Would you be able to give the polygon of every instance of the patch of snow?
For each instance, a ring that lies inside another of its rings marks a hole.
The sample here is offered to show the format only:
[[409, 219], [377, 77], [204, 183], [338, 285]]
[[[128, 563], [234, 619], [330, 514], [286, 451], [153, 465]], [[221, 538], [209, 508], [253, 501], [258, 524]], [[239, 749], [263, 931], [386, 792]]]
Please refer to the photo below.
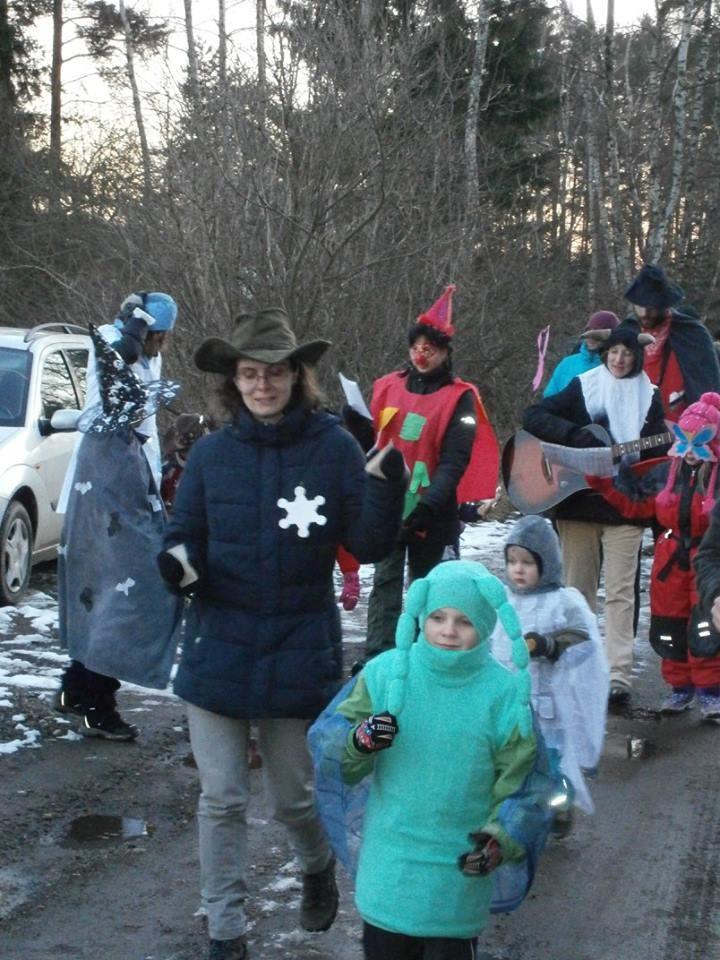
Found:
[[302, 883], [295, 877], [284, 877], [276, 880], [264, 888], [265, 891], [269, 891], [275, 893], [280, 893], [289, 890], [302, 890]]
[[23, 738], [5, 742], [0, 744], [0, 754], [12, 754], [22, 747], [36, 748], [40, 746], [37, 742], [40, 738], [40, 732], [36, 730], [27, 730]]
[[[49, 677], [29, 675], [2, 676], [2, 683], [12, 687], [31, 689], [38, 689], [53, 690], [57, 689], [57, 683], [56, 679]], [[57, 671], [57, 675], [60, 675], [62, 671]]]

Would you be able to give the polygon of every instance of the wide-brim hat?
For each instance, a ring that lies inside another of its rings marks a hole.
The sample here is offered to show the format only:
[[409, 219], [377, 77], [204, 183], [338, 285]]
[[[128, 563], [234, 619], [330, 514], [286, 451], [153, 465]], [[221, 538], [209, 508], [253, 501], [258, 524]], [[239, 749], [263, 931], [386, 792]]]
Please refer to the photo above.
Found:
[[661, 309], [666, 309], [681, 301], [685, 295], [681, 287], [669, 281], [661, 267], [649, 264], [645, 264], [625, 292], [625, 298], [632, 303], [639, 306]]
[[292, 360], [314, 366], [331, 344], [327, 340], [318, 339], [299, 344], [284, 309], [275, 307], [238, 315], [235, 328], [228, 340], [216, 337], [205, 340], [195, 352], [194, 360], [198, 368], [206, 372], [232, 374], [237, 360], [241, 357], [269, 364]]

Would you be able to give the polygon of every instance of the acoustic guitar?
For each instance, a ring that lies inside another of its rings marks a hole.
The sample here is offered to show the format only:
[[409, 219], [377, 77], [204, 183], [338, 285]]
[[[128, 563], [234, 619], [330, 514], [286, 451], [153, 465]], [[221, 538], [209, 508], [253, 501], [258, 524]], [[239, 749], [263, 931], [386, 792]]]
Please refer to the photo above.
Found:
[[[550, 462], [545, 455], [541, 441], [535, 436], [524, 430], [518, 430], [504, 445], [501, 461], [502, 476], [508, 496], [514, 507], [523, 514], [537, 514], [547, 511], [575, 493], [590, 488], [585, 480], [585, 475], [566, 466]], [[609, 447], [613, 461], [618, 463], [624, 455], [669, 444], [674, 440], [674, 434], [667, 432], [623, 443], [613, 444], [608, 433], [600, 425], [592, 424], [587, 427], [599, 438], [598, 446]], [[643, 472], [656, 461], [645, 461], [632, 466]]]

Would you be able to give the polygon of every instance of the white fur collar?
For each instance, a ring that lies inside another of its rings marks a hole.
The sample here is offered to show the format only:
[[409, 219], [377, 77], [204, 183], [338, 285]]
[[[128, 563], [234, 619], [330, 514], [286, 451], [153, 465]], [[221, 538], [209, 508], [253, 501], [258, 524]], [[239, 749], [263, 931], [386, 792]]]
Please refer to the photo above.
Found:
[[647, 375], [643, 372], [636, 376], [618, 379], [609, 372], [605, 365], [601, 365], [580, 375], [579, 379], [582, 389], [584, 401], [588, 414], [594, 423], [607, 418], [609, 432], [614, 442], [619, 443], [635, 440], [639, 438], [647, 417], [653, 397], [654, 388]]

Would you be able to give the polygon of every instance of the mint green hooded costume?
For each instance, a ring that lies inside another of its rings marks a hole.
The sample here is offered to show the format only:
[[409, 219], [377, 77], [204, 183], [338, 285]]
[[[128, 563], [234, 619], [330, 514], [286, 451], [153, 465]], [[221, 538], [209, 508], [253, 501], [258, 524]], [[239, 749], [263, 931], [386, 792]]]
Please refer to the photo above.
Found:
[[[493, 878], [470, 878], [460, 872], [457, 858], [473, 846], [467, 834], [481, 830], [497, 838], [505, 861], [522, 858], [524, 849], [509, 836], [495, 817], [502, 802], [517, 790], [533, 766], [536, 750], [529, 701], [528, 655], [520, 627], [501, 583], [480, 564], [453, 560], [439, 565], [425, 578], [412, 583], [397, 630], [395, 648], [368, 662], [350, 696], [336, 709], [354, 723], [374, 713], [389, 712], [397, 716], [399, 731], [389, 749], [370, 755], [359, 753], [348, 735], [342, 765], [344, 780], [354, 782], [374, 770], [367, 804], [356, 883], [356, 902], [362, 918], [377, 927], [411, 936], [469, 938], [478, 934], [487, 923]], [[441, 607], [455, 607], [469, 617], [480, 637], [479, 645], [467, 651], [449, 651], [430, 646], [420, 628], [429, 614]], [[513, 642], [514, 673], [499, 664], [492, 655], [487, 640], [499, 616]]]

